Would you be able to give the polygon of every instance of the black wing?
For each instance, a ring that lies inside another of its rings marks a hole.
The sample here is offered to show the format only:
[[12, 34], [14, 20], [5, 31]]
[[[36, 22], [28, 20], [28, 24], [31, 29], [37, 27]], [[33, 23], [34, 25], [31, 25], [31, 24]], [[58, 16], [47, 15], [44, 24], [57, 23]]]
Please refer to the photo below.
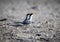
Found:
[[14, 24], [10, 24], [10, 26], [15, 26], [16, 27], [23, 26], [22, 22], [14, 22]]

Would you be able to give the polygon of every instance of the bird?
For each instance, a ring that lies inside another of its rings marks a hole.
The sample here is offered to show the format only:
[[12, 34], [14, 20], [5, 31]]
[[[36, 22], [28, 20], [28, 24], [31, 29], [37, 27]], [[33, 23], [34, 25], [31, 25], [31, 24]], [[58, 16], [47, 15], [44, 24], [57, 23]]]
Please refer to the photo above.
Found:
[[23, 22], [24, 25], [30, 24], [32, 20], [33, 13], [28, 13], [26, 16], [25, 20]]
[[19, 22], [13, 22], [16, 24], [11, 26], [17, 26], [15, 27], [19, 26], [28, 25], [34, 22], [32, 22], [33, 13], [29, 13], [25, 16], [27, 17], [23, 20], [25, 21]]

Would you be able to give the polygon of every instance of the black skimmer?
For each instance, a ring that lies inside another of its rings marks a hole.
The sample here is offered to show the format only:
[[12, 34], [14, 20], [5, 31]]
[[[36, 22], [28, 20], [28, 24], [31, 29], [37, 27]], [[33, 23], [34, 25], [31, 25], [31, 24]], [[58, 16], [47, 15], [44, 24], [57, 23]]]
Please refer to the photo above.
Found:
[[32, 20], [33, 13], [28, 13], [26, 16], [25, 20], [23, 22], [24, 26], [25, 24], [29, 24], [33, 21]]
[[33, 13], [28, 13], [26, 16], [25, 20], [22, 22], [13, 22], [17, 25], [11, 25], [14, 26], [18, 26], [29, 25], [31, 23], [33, 23], [32, 20]]

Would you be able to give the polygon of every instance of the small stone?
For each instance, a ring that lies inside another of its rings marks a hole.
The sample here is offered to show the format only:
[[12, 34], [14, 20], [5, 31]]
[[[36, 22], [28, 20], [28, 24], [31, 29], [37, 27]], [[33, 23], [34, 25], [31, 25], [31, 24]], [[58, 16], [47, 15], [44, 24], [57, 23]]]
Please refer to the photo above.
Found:
[[15, 8], [12, 8], [13, 11], [15, 11]]
[[48, 21], [44, 22], [47, 23], [48, 23]]
[[59, 18], [60, 16], [58, 15], [56, 15], [56, 18]]
[[37, 28], [41, 28], [41, 26], [37, 26]]
[[53, 37], [56, 37], [56, 35], [53, 35]]
[[42, 40], [49, 41], [49, 39], [44, 38], [40, 38], [40, 40], [41, 40], [44, 41]]
[[41, 34], [36, 34], [36, 36], [41, 36]]
[[51, 26], [54, 27], [54, 25]]
[[52, 30], [54, 29], [49, 29], [49, 31]]
[[30, 7], [33, 9], [37, 9], [37, 6], [32, 6], [34, 7]]
[[55, 10], [59, 10], [59, 8], [55, 8]]

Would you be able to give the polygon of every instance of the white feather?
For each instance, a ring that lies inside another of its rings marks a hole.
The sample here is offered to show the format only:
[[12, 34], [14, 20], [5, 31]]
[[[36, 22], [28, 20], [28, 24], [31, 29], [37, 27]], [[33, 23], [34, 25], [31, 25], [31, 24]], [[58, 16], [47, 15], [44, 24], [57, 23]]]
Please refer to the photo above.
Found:
[[30, 21], [32, 21], [33, 15], [31, 15]]

